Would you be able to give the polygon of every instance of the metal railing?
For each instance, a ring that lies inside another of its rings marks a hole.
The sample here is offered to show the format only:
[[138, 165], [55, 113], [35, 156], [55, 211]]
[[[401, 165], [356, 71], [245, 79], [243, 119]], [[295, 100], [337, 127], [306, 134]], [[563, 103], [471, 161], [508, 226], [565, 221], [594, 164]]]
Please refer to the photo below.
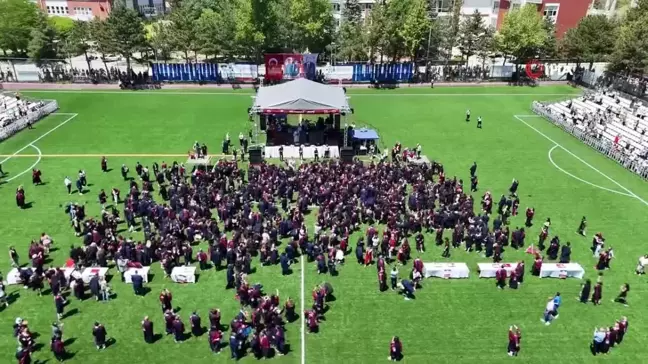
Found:
[[630, 155], [622, 148], [616, 145], [610, 141], [599, 137], [577, 127], [561, 115], [556, 113], [546, 105], [539, 102], [532, 102], [532, 108], [533, 112], [544, 118], [580, 140], [587, 145], [622, 165], [622, 166], [643, 178], [644, 180], [648, 180], [648, 164], [645, 159], [637, 157], [634, 158]]
[[58, 109], [58, 103], [54, 100], [43, 100], [44, 106], [33, 111], [29, 111], [26, 115], [14, 121], [9, 125], [0, 128], [0, 142], [8, 138], [27, 127], [28, 125], [33, 124], [48, 115], [54, 112]]

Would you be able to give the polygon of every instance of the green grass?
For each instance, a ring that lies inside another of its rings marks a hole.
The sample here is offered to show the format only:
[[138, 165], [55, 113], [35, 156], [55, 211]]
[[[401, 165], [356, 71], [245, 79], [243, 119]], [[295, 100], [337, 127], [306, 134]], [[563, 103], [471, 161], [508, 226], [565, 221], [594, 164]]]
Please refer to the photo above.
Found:
[[[306, 335], [306, 363], [370, 363], [386, 361], [390, 337], [397, 334], [404, 341], [405, 363], [500, 363], [506, 361], [507, 327], [516, 323], [523, 331], [521, 358], [524, 363], [641, 362], [645, 354], [648, 325], [641, 317], [647, 314], [645, 280], [633, 274], [638, 256], [646, 253], [643, 240], [647, 233], [646, 216], [647, 206], [638, 199], [595, 188], [561, 172], [549, 161], [548, 152], [554, 144], [512, 116], [530, 114], [531, 101], [559, 99], [576, 92], [569, 87], [507, 88], [506, 87], [379, 90], [349, 90], [356, 124], [369, 124], [378, 129], [384, 146], [399, 141], [409, 147], [421, 142], [424, 154], [443, 163], [448, 175], [468, 180], [468, 167], [477, 160], [481, 190], [474, 195], [477, 200], [488, 189], [496, 196], [506, 192], [513, 177], [520, 180], [521, 209], [535, 205], [537, 222], [552, 217], [552, 232], [573, 244], [572, 258], [586, 269], [586, 277], [595, 278], [594, 261], [589, 250], [591, 240], [574, 233], [582, 216], [587, 215], [590, 235], [601, 230], [617, 253], [611, 270], [605, 273], [604, 302], [600, 307], [576, 303], [580, 280], [542, 280], [530, 276], [519, 290], [496, 291], [493, 280], [479, 280], [475, 264], [488, 260], [456, 249], [450, 260], [469, 264], [471, 279], [446, 281], [427, 279], [415, 300], [407, 302], [392, 292], [378, 293], [375, 268], [364, 269], [351, 262], [342, 268], [338, 277], [318, 277], [313, 263], [304, 266], [306, 305], [311, 305], [310, 289], [324, 279], [332, 283], [337, 294], [318, 335]], [[63, 113], [78, 113], [72, 120], [34, 144], [45, 154], [184, 154], [195, 140], [207, 143], [215, 152], [227, 131], [235, 139], [239, 132], [248, 128], [246, 109], [251, 104], [250, 91], [190, 91], [132, 93], [126, 92], [24, 92], [30, 97], [57, 99]], [[77, 339], [67, 349], [76, 354], [69, 362], [107, 363], [146, 362], [196, 363], [229, 361], [229, 348], [216, 358], [211, 355], [205, 337], [177, 345], [168, 337], [153, 345], [143, 343], [139, 323], [143, 316], [151, 315], [157, 333], [164, 330], [157, 295], [164, 286], [171, 289], [184, 321], [194, 309], [206, 319], [208, 308], [221, 307], [225, 323], [239, 310], [232, 291], [224, 291], [224, 272], [203, 272], [196, 285], [177, 285], [165, 280], [157, 264], [153, 267], [152, 293], [141, 299], [134, 298], [131, 287], [115, 279], [111, 282], [118, 298], [106, 304], [72, 300], [67, 310], [77, 308], [79, 313], [65, 320], [64, 337]], [[108, 158], [112, 173], [101, 174], [98, 157], [80, 158], [45, 157], [38, 163], [47, 185], [32, 188], [29, 173], [0, 186], [3, 250], [9, 245], [17, 246], [24, 261], [29, 241], [44, 231], [54, 237], [59, 250], [50, 255], [55, 266], [65, 262], [70, 244], [79, 244], [60, 205], [68, 201], [87, 202], [89, 215], [100, 213], [96, 197], [99, 188], [125, 187], [119, 175], [119, 165], [149, 164], [164, 158]], [[15, 285], [8, 289], [21, 297], [0, 315], [0, 362], [10, 363], [16, 346], [11, 333], [11, 323], [18, 315], [28, 320], [46, 346], [34, 355], [36, 359], [54, 361], [48, 348], [49, 326], [55, 318], [52, 296], [39, 297]], [[646, 183], [539, 117], [523, 118], [526, 122], [644, 200], [648, 200]], [[631, 326], [624, 343], [606, 357], [592, 358], [588, 348], [594, 326], [610, 325], [622, 315], [628, 316]], [[250, 279], [263, 283], [269, 292], [279, 288], [282, 298], [291, 295], [299, 304], [301, 271], [298, 264], [292, 276], [281, 277], [278, 267], [261, 267], [255, 260], [257, 271]], [[552, 154], [553, 161], [563, 169], [587, 182], [623, 193], [628, 192], [558, 147]], [[0, 144], [0, 154], [12, 154], [69, 117], [56, 114]], [[83, 196], [66, 196], [62, 179], [80, 169], [87, 170], [91, 192]], [[547, 297], [558, 291], [565, 297], [559, 319], [547, 328], [539, 322]], [[95, 351], [90, 333], [94, 320], [103, 322], [116, 345], [101, 353]], [[300, 363], [300, 327], [298, 322], [287, 325], [287, 339], [293, 350], [288, 356], [271, 360], [278, 363]], [[37, 158], [19, 155], [2, 164], [11, 177], [29, 168]], [[23, 183], [33, 208], [22, 211], [15, 207], [14, 190]], [[624, 282], [631, 283], [630, 308], [610, 302]], [[441, 250], [433, 245], [433, 236], [426, 236], [428, 250], [422, 257], [424, 261], [442, 261]], [[463, 121], [466, 108], [485, 119], [483, 130]], [[530, 268], [531, 256], [508, 249], [504, 261], [525, 260]], [[10, 269], [7, 254], [2, 253], [0, 261], [4, 274]], [[528, 233], [529, 241], [537, 240], [539, 222]], [[523, 216], [513, 218], [512, 227], [523, 224]], [[29, 147], [19, 154], [32, 155], [36, 151]]]

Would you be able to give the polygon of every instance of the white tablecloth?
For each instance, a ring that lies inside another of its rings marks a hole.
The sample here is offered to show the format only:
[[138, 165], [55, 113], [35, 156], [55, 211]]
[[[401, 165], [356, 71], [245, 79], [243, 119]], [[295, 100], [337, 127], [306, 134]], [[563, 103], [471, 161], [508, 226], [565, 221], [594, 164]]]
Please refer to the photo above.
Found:
[[20, 278], [19, 270], [16, 268], [12, 268], [9, 272], [6, 277], [6, 281], [8, 285], [16, 285], [21, 283]]
[[65, 278], [69, 281], [70, 279], [70, 277], [72, 277], [76, 279], [82, 277], [82, 273], [80, 272], [74, 268], [64, 268], [66, 267], [60, 269], [63, 270]]
[[479, 276], [481, 278], [492, 278], [496, 277], [496, 271], [500, 269], [503, 264], [505, 269], [507, 273], [507, 277], [510, 276], [511, 271], [515, 270], [518, 264], [516, 263], [478, 263], [478, 269], [480, 273]]
[[196, 267], [188, 266], [182, 266], [180, 267], [176, 267], [172, 269], [171, 277], [174, 282], [181, 283], [195, 283], [195, 275]]
[[424, 277], [436, 277], [448, 279], [453, 278], [468, 278], [469, 274], [469, 269], [466, 263], [424, 263]]
[[110, 268], [102, 267], [89, 267], [91, 268], [86, 268], [82, 273], [81, 275], [82, 279], [85, 283], [89, 283], [92, 277], [94, 276], [105, 277], [109, 269]]
[[[315, 149], [317, 149], [319, 154], [320, 159], [324, 158], [326, 146], [303, 146], [303, 155], [305, 159], [313, 159]], [[284, 146], [283, 153], [285, 159], [292, 158], [296, 159], [299, 158], [299, 146]], [[270, 159], [270, 158], [279, 159], [279, 146], [266, 146], [265, 149], [265, 158]], [[339, 150], [338, 146], [329, 146], [330, 158], [339, 158]]]
[[540, 278], [550, 277], [553, 278], [566, 278], [571, 277], [581, 279], [583, 278], [585, 272], [581, 265], [577, 263], [569, 263], [565, 264], [559, 263], [543, 263], [541, 267]]
[[131, 268], [127, 269], [124, 273], [124, 281], [129, 284], [133, 283], [132, 282], [131, 278], [135, 273], [136, 271], [143, 278], [143, 282], [146, 283], [148, 282], [148, 276], [150, 268], [151, 267], [144, 267], [140, 268]]

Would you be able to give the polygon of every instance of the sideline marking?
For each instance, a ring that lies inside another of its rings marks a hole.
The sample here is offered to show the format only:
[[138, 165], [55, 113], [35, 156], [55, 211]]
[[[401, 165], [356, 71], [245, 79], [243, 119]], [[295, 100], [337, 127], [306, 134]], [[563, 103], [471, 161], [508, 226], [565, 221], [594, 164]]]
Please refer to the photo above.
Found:
[[535, 117], [542, 118], [542, 116], [536, 115], [513, 115], [513, 117], [527, 126], [554, 144], [555, 146], [560, 148], [572, 156], [616, 185], [626, 192], [631, 197], [635, 198], [641, 202], [648, 207], [648, 202], [631, 191], [604, 173], [561, 145], [539, 130], [522, 119], [524, 117]]
[[[207, 91], [203, 92], [157, 91], [105, 91], [83, 90], [23, 90], [19, 93], [61, 93], [84, 94], [110, 94], [133, 95], [223, 95], [233, 95], [249, 97], [256, 95], [252, 92], [211, 92]], [[386, 93], [382, 94], [378, 93], [357, 93], [349, 92], [348, 96], [359, 97], [368, 96], [372, 97], [389, 96], [454, 96], [578, 96], [580, 93], [392, 93]]]
[[16, 175], [9, 178], [4, 181], [4, 183], [7, 183], [31, 171], [41, 160], [42, 154], [40, 149], [34, 145], [33, 144], [29, 144], [29, 146], [33, 148], [37, 151], [37, 155], [38, 157], [36, 161], [29, 167], [25, 170]]
[[548, 157], [550, 161], [553, 165], [555, 167], [562, 172], [575, 179], [591, 186], [610, 192], [630, 197], [635, 197], [627, 193], [622, 192], [614, 190], [594, 184], [586, 180], [580, 178], [576, 176], [565, 170], [556, 164], [552, 157], [552, 153], [558, 146], [557, 144], [550, 149], [548, 153]]
[[[17, 151], [10, 155], [6, 156], [0, 163], [1, 164], [5, 163], [5, 162], [14, 157], [24, 150], [30, 147], [33, 147], [33, 144], [37, 142], [54, 131], [67, 123], [79, 115], [76, 113], [70, 113], [71, 116], [53, 128], [46, 132]], [[39, 149], [39, 153], [40, 155], [40, 151]]]
[[305, 308], [305, 268], [304, 264], [305, 256], [302, 255], [300, 258], [301, 266], [301, 282], [300, 286], [301, 306], [300, 316], [301, 318], [301, 364], [305, 364], [306, 360], [306, 346], [305, 341], [306, 337], [305, 330], [305, 320], [304, 316]]
[[[133, 158], [138, 157], [146, 158], [159, 157], [188, 157], [188, 154], [42, 154], [41, 157], [46, 158], [91, 158], [112, 157], [116, 158], [121, 157]], [[23, 158], [31, 157], [35, 157], [40, 156], [37, 154], [22, 154], [18, 155], [0, 155], [0, 157]], [[233, 156], [231, 155], [217, 154], [213, 154], [209, 156], [216, 157], [222, 157]]]

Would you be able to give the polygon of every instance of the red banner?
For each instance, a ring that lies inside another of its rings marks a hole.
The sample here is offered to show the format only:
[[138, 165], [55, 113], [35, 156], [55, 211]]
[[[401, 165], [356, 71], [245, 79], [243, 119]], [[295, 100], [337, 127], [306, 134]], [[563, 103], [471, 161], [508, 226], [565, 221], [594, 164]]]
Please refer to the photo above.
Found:
[[283, 77], [283, 54], [264, 54], [265, 62], [265, 79], [271, 81], [280, 81]]
[[264, 54], [265, 62], [265, 80], [278, 81], [284, 79], [294, 79], [306, 76], [305, 75], [305, 68], [303, 62], [303, 54]]
[[262, 109], [261, 112], [263, 114], [340, 114], [340, 110], [336, 109], [331, 109], [311, 110], [307, 110], [285, 109]]

